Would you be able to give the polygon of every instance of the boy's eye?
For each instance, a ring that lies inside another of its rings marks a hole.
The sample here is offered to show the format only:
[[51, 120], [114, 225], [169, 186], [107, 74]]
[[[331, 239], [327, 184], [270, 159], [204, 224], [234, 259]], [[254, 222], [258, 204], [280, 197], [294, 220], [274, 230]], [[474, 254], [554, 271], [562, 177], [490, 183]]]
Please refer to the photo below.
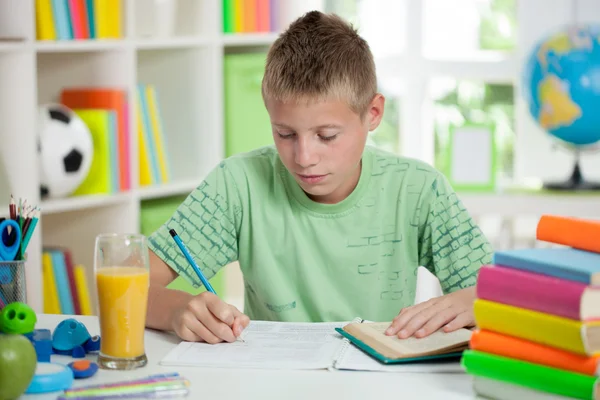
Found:
[[284, 139], [288, 139], [294, 136], [294, 133], [287, 133], [277, 132], [280, 138]]
[[334, 140], [337, 136], [337, 134], [333, 134], [335, 135], [325, 136], [320, 136], [321, 140], [326, 141], [330, 141]]

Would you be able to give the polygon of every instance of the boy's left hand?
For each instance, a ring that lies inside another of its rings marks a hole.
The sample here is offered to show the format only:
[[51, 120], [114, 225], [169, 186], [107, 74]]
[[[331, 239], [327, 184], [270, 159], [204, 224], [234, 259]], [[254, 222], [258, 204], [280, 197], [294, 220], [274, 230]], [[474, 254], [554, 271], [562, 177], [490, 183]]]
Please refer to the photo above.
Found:
[[469, 287], [443, 296], [437, 297], [416, 305], [402, 309], [399, 314], [395, 317], [390, 326], [385, 333], [388, 335], [398, 335], [399, 338], [407, 338], [413, 335], [418, 338], [424, 337], [438, 330], [442, 327], [444, 332], [450, 332], [465, 327], [474, 326], [473, 304], [476, 298], [476, 291], [475, 287]]

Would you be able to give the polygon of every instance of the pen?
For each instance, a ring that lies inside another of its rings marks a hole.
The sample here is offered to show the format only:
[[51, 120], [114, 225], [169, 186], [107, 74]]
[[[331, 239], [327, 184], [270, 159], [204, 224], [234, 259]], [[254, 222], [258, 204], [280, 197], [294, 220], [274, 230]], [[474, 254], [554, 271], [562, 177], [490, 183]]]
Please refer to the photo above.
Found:
[[194, 270], [203, 284], [207, 290], [216, 295], [215, 291], [203, 274], [193, 259], [191, 255], [183, 243], [174, 229], [170, 229], [169, 233], [173, 238], [176, 243], [186, 258], [188, 262]]
[[[187, 249], [174, 229], [170, 229], [169, 232], [180, 249], [188, 261], [188, 262], [194, 270], [200, 279], [207, 290], [216, 295], [215, 291], [203, 274]], [[244, 342], [245, 331], [242, 331], [240, 335], [237, 339], [239, 341]]]

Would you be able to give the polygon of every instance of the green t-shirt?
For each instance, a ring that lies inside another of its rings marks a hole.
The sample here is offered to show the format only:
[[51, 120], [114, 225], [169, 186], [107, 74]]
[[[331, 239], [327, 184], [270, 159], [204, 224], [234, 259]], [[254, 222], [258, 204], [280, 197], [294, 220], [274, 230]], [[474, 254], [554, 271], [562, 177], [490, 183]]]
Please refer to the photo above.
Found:
[[364, 151], [359, 183], [353, 192], [339, 204], [322, 204], [310, 200], [281, 162], [274, 147], [267, 147], [231, 157], [221, 162], [175, 211], [171, 218], [149, 237], [149, 247], [172, 268], [196, 287], [202, 284], [168, 233], [173, 227], [209, 280], [222, 267], [237, 260], [243, 273], [245, 290], [244, 311], [253, 320], [296, 321], [343, 321], [358, 317], [379, 321], [391, 320], [404, 307], [412, 305], [415, 297], [417, 268], [422, 265], [437, 276], [445, 293], [474, 285], [480, 265], [491, 262], [492, 248], [442, 174], [423, 162], [398, 156], [368, 147]]

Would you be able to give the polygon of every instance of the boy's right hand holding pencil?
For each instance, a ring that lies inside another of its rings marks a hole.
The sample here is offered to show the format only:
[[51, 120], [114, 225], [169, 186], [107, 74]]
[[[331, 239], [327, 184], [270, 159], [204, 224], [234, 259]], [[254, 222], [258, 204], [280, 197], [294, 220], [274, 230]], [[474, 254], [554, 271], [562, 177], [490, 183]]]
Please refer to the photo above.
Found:
[[166, 287], [175, 277], [170, 267], [154, 253], [150, 250], [150, 267], [151, 281], [148, 307], [149, 309], [147, 323], [148, 327], [164, 330], [173, 330], [182, 340], [196, 342], [201, 341], [213, 344], [224, 342], [234, 342], [242, 338], [242, 333], [251, 320], [234, 306], [228, 304], [218, 297], [214, 289], [206, 278], [177, 234], [175, 230], [171, 229], [170, 234], [186, 259], [195, 272], [206, 289], [206, 291], [195, 296], [182, 291], [167, 289]]
[[223, 342], [235, 342], [250, 322], [249, 318], [235, 307], [224, 302], [215, 294], [208, 291], [192, 297], [186, 305], [175, 312], [172, 321], [172, 328], [179, 337], [184, 340], [193, 342], [202, 341], [212, 344]]

